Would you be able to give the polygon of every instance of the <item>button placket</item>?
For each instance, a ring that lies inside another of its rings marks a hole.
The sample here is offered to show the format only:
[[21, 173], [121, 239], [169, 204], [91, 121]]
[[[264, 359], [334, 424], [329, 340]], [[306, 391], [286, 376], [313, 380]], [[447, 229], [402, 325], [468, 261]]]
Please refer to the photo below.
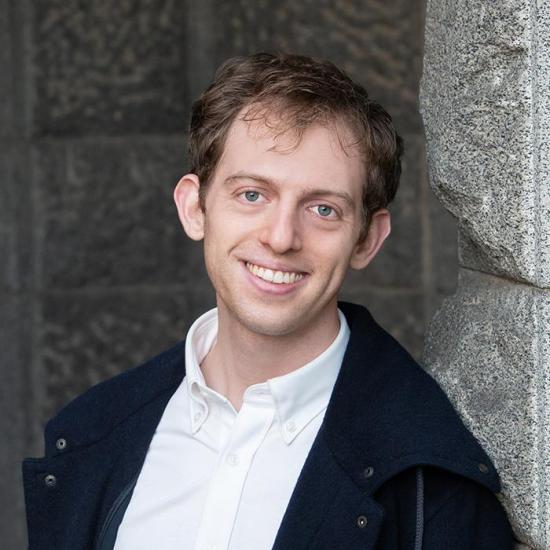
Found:
[[212, 543], [219, 548], [227, 548], [236, 516], [244, 484], [254, 455], [273, 420], [274, 410], [249, 403], [245, 401], [235, 420], [226, 449], [222, 450], [218, 467], [213, 476], [210, 484], [211, 489], [207, 495], [200, 527], [197, 535], [196, 548], [208, 548]]

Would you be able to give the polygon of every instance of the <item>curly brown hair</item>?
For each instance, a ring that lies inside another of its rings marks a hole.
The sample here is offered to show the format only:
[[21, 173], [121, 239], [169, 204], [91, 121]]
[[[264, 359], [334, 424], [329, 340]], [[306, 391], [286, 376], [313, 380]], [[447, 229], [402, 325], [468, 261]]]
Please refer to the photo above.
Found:
[[[366, 178], [362, 195], [364, 223], [360, 239], [366, 236], [372, 214], [377, 210], [384, 208], [393, 200], [399, 184], [403, 143], [394, 126], [390, 115], [377, 103], [369, 98], [365, 89], [330, 62], [299, 55], [259, 53], [251, 56], [230, 58], [218, 68], [212, 83], [193, 105], [190, 124], [189, 149], [191, 171], [197, 175], [201, 184], [199, 193], [201, 206], [204, 211], [206, 190], [221, 156], [230, 127], [238, 114], [244, 110], [242, 118], [249, 121], [261, 118], [268, 122], [276, 115], [278, 132], [283, 133], [290, 130], [296, 133], [298, 143], [306, 127], [314, 123], [333, 126], [344, 150], [356, 146], [364, 157]], [[352, 143], [344, 144], [338, 127], [343, 123], [345, 129], [350, 130], [355, 139]]]

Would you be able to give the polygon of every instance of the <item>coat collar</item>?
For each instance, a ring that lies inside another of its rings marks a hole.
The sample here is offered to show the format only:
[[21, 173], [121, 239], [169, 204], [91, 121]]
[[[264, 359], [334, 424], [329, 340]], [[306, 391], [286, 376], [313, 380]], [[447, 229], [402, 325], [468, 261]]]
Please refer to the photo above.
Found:
[[[401, 471], [416, 465], [431, 465], [443, 468], [478, 482], [495, 492], [499, 490], [498, 476], [485, 452], [465, 427], [445, 395], [435, 382], [386, 331], [376, 323], [365, 307], [340, 301], [338, 305], [346, 317], [351, 334], [341, 368], [319, 434], [337, 462], [364, 492], [371, 494], [387, 480]], [[96, 386], [71, 403], [49, 422], [46, 431], [46, 456], [60, 454], [54, 443], [62, 436], [70, 449], [80, 448], [104, 438], [116, 427], [153, 402], [158, 410], [158, 422], [166, 404], [185, 375], [185, 343], [181, 342], [175, 347], [137, 368]]]
[[407, 468], [419, 465], [431, 465], [451, 471], [480, 483], [496, 493], [500, 488], [498, 476], [490, 460], [472, 434], [467, 430], [446, 396], [434, 380], [419, 366], [399, 343], [376, 323], [365, 307], [340, 301], [339, 305], [346, 316], [351, 330], [351, 335], [341, 369], [326, 414], [322, 432], [337, 461], [364, 490], [371, 494], [387, 480]]

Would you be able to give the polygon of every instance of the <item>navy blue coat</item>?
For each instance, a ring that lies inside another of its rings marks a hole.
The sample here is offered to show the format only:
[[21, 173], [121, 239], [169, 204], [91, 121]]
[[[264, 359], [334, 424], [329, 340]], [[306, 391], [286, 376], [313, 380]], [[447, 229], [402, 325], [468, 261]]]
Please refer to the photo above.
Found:
[[[339, 302], [351, 330], [350, 340], [325, 418], [297, 482], [273, 547], [277, 550], [398, 550], [508, 550], [514, 546], [508, 519], [494, 493], [499, 491], [499, 478], [490, 460], [463, 424], [439, 387], [389, 334], [379, 327], [363, 306]], [[166, 405], [185, 375], [184, 355], [185, 345], [183, 341], [147, 363], [100, 384], [78, 397], [47, 424], [45, 458], [24, 460], [23, 470], [30, 550], [58, 550], [111, 549], [151, 439]], [[183, 540], [180, 548], [189, 548]]]

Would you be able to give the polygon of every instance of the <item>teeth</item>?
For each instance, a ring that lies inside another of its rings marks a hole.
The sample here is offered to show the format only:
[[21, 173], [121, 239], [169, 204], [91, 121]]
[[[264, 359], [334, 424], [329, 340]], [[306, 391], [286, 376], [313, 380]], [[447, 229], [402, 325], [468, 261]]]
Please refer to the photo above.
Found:
[[300, 280], [304, 277], [302, 274], [291, 272], [275, 271], [246, 262], [247, 269], [258, 277], [270, 282], [277, 284], [291, 284]]

